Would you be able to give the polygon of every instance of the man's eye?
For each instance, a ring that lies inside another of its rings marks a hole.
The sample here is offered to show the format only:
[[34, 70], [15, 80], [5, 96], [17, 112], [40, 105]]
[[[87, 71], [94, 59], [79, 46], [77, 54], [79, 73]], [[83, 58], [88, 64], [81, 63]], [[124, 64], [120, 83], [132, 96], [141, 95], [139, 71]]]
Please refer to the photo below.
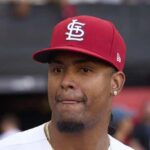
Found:
[[63, 70], [63, 68], [55, 67], [57, 68], [53, 68], [52, 71], [52, 72], [57, 73], [61, 73]]
[[80, 70], [81, 72], [86, 73], [91, 72], [91, 69], [89, 68], [80, 68]]

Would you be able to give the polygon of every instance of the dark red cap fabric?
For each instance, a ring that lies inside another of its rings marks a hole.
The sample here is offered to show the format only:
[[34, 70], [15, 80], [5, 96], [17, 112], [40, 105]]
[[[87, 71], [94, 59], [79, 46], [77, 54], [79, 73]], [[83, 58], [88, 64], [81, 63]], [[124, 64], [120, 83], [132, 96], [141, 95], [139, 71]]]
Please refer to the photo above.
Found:
[[45, 63], [51, 61], [49, 60], [50, 58], [51, 52], [59, 50], [66, 51], [78, 52], [86, 54], [103, 60], [111, 64], [118, 70], [122, 71], [124, 67], [125, 61], [126, 47], [123, 39], [115, 27], [112, 23], [106, 20], [98, 18], [91, 16], [77, 16], [75, 17], [69, 18], [62, 21], [56, 25], [53, 31], [51, 40], [50, 45], [50, 47], [45, 49], [40, 50], [33, 54], [33, 59], [37, 61]]

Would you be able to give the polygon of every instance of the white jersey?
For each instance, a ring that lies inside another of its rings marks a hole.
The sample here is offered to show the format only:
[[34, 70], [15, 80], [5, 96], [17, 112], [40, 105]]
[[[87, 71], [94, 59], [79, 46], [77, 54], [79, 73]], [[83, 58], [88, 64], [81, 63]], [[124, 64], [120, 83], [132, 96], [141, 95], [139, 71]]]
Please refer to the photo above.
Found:
[[[37, 127], [27, 130], [23, 132], [18, 133], [12, 136], [0, 141], [0, 150], [53, 150], [53, 149], [47, 140], [44, 130], [44, 125], [46, 124], [44, 124]], [[123, 144], [109, 135], [110, 141], [110, 145], [109, 150], [133, 150], [133, 149]]]

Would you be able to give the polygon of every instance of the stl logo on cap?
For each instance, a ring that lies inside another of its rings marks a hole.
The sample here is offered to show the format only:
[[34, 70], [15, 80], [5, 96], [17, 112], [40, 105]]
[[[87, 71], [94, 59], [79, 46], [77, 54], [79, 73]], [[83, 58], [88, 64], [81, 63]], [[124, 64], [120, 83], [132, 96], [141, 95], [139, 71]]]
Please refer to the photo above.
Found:
[[68, 35], [66, 39], [67, 40], [84, 41], [83, 40], [83, 38], [84, 32], [82, 28], [85, 24], [80, 22], [79, 23], [77, 19], [73, 19], [71, 23], [68, 24], [67, 29], [70, 31], [65, 33], [67, 35]]

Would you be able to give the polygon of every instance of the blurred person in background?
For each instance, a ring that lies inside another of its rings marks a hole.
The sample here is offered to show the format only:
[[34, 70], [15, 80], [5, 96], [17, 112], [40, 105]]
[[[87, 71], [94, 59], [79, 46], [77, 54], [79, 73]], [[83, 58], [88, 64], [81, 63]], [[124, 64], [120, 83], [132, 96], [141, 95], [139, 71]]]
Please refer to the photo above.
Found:
[[75, 16], [76, 12], [76, 8], [75, 5], [72, 5], [69, 0], [12, 0], [10, 1], [11, 11], [11, 15], [13, 15], [13, 16], [18, 18], [23, 19], [29, 16], [31, 12], [32, 6], [33, 5], [39, 5], [41, 6], [49, 4], [50, 5], [57, 5], [60, 9], [62, 19]]
[[11, 11], [11, 15], [19, 19], [23, 19], [29, 16], [32, 10], [32, 5], [36, 5], [41, 6], [48, 4], [49, 0], [10, 0], [8, 1], [9, 3], [7, 4], [10, 4]]
[[10, 11], [11, 15], [19, 19], [23, 19], [30, 15], [31, 9], [31, 4], [27, 1], [29, 0], [11, 0], [9, 4], [11, 9]]
[[[134, 149], [141, 150], [150, 150], [150, 100], [149, 100], [145, 102], [142, 107], [141, 112], [141, 116], [138, 123], [136, 124], [133, 134], [132, 146], [136, 148]], [[136, 147], [141, 147], [139, 148]]]
[[120, 107], [115, 107], [117, 108], [113, 108], [112, 113], [112, 127], [114, 128], [115, 132], [113, 134], [114, 137], [120, 141], [126, 144], [130, 144], [129, 143], [131, 136], [131, 135], [133, 131], [134, 126], [133, 119], [133, 112], [130, 111]]
[[71, 4], [70, 0], [60, 0], [60, 5], [62, 18], [65, 19], [66, 18], [75, 16], [77, 12], [76, 11], [76, 6], [73, 4]]
[[105, 4], [118, 4], [116, 5], [121, 4], [125, 1], [123, 0], [48, 0], [53, 2], [54, 2], [54, 1], [59, 3], [61, 10], [61, 14], [63, 19], [66, 18], [75, 16], [77, 14], [76, 5], [81, 4], [96, 4], [100, 3]]
[[1, 132], [0, 139], [3, 139], [16, 133], [20, 132], [20, 122], [19, 120], [15, 115], [11, 114], [6, 114], [8, 115], [4, 115], [1, 119], [0, 124], [0, 128]]

